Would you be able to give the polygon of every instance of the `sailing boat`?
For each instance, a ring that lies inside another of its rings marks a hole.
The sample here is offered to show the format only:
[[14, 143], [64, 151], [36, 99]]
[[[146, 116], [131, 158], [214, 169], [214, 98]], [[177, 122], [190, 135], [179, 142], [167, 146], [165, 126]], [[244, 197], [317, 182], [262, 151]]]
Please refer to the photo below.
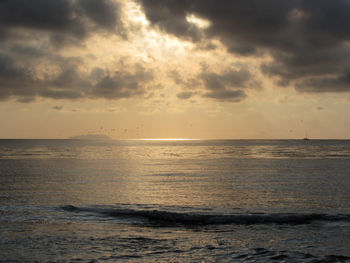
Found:
[[306, 134], [304, 138], [302, 139], [305, 140], [309, 140], [307, 131], [306, 129]]

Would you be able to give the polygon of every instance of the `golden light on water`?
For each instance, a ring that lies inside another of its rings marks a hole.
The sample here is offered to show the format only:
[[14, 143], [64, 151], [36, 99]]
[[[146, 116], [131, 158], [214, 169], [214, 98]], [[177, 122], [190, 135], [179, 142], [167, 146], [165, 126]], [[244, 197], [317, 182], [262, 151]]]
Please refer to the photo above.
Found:
[[195, 140], [199, 140], [201, 139], [185, 138], [143, 138], [145, 139], [140, 139], [138, 140], [147, 141], [188, 141]]

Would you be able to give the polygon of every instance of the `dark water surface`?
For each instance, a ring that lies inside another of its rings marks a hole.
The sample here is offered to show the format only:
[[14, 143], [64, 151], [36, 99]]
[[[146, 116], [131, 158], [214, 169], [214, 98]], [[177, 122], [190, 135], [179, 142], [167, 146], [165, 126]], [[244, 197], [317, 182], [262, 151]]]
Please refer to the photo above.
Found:
[[222, 262], [350, 262], [350, 141], [324, 140], [246, 140], [196, 141], [118, 141], [100, 142], [73, 140], [0, 140], [0, 262]]

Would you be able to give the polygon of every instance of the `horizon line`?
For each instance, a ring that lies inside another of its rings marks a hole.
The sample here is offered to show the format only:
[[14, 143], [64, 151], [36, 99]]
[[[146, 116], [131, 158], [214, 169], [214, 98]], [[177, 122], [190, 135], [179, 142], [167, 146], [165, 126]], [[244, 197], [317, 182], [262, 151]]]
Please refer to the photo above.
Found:
[[[305, 138], [127, 138], [121, 139], [123, 138], [117, 139], [112, 138], [110, 139], [104, 141], [108, 141], [127, 141], [125, 140], [134, 141], [195, 141], [204, 140], [202, 141], [209, 140], [302, 140]], [[97, 139], [96, 140], [92, 139], [82, 139], [62, 138], [0, 138], [0, 140], [83, 140], [100, 141]], [[350, 140], [350, 138], [309, 138], [309, 140]], [[99, 140], [103, 141], [105, 140]]]

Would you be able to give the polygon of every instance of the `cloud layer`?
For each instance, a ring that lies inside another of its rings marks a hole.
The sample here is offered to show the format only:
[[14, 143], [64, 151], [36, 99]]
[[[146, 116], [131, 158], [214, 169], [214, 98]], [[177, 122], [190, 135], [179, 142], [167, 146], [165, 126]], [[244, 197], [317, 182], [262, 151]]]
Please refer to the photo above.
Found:
[[152, 74], [140, 67], [136, 67], [134, 72], [124, 72], [123, 67], [115, 68], [111, 72], [96, 68], [92, 69], [91, 72], [83, 72], [79, 69], [84, 63], [83, 57], [68, 55], [62, 55], [64, 48], [71, 46], [77, 46], [84, 51], [84, 40], [99, 33], [124, 36], [124, 29], [120, 17], [121, 9], [119, 3], [106, 0], [57, 0], [53, 1], [39, 0], [28, 1], [24, 0], [2, 0], [0, 4], [0, 35], [1, 39], [0, 50], [0, 99], [5, 100], [11, 97], [16, 97], [23, 102], [31, 101], [38, 97], [61, 99], [94, 98], [104, 97], [109, 98], [123, 98], [144, 93], [139, 84], [149, 79]]
[[[266, 76], [276, 77], [279, 85], [284, 86], [294, 83], [299, 91], [316, 92], [339, 92], [350, 91], [349, 81], [350, 63], [350, 47], [349, 43], [350, 35], [350, 2], [346, 0], [283, 0], [279, 1], [269, 0], [241, 0], [235, 1], [225, 0], [221, 1], [209, 0], [198, 1], [186, 0], [173, 1], [169, 0], [139, 0], [148, 19], [153, 25], [166, 32], [181, 38], [198, 42], [198, 36], [210, 39], [219, 39], [227, 48], [228, 52], [243, 56], [257, 56], [268, 55], [272, 57], [274, 61], [261, 64], [261, 70]], [[210, 21], [210, 26], [204, 29], [193, 29], [193, 25], [187, 21], [188, 15], [193, 15]]]
[[120, 24], [119, 7], [117, 4], [108, 0], [80, 0], [76, 1], [70, 0], [57, 0], [53, 1], [41, 0], [33, 0], [29, 1], [23, 0], [4, 0], [0, 2], [0, 29], [3, 38], [12, 35], [10, 31], [22, 28], [27, 29], [32, 29], [44, 31], [50, 34], [53, 39], [56, 37], [67, 37], [71, 36], [77, 38], [83, 38], [98, 29], [113, 30], [116, 24]]
[[98, 34], [106, 34], [118, 36], [122, 39], [126, 37], [121, 19], [121, 7], [118, 2], [107, 0], [57, 0], [53, 1], [41, 0], [5, 0], [0, 2], [0, 100], [6, 100], [12, 97], [17, 97], [19, 101], [26, 102], [32, 101], [37, 97], [60, 99], [97, 98], [101, 97], [116, 99], [140, 95], [144, 93], [144, 89], [140, 88], [140, 84], [150, 80], [152, 75], [150, 71], [136, 65], [126, 71], [122, 66], [116, 67], [111, 70], [103, 70], [96, 67], [84, 73], [81, 69], [84, 65], [84, 59], [83, 55], [65, 54], [65, 49], [74, 46], [84, 54], [84, 41], [91, 36]]
[[[218, 1], [212, 0], [136, 0], [150, 25], [140, 23], [135, 27], [127, 18], [125, 7], [132, 2], [115, 0], [1, 0], [0, 5], [0, 100], [16, 99], [23, 102], [29, 102], [38, 97], [57, 99], [103, 98], [112, 99], [130, 98], [153, 93], [151, 87], [167, 86], [172, 80], [177, 86], [176, 98], [182, 101], [199, 97], [219, 101], [239, 102], [247, 98], [250, 89], [260, 88], [259, 80], [249, 64], [252, 60], [258, 63], [258, 71], [281, 87], [292, 86], [302, 93], [350, 92], [350, 2], [346, 0], [239, 0], [235, 1], [227, 0]], [[156, 50], [154, 43], [169, 43], [168, 35], [194, 44], [186, 52], [191, 53], [202, 52], [197, 61], [191, 61], [180, 58], [175, 62], [162, 57], [166, 52]], [[98, 57], [86, 43], [95, 38], [96, 43], [101, 43], [107, 39], [111, 42], [104, 56], [110, 59], [109, 64]], [[215, 43], [225, 47], [225, 53], [231, 60], [217, 67], [210, 64], [218, 48]], [[130, 43], [130, 49], [125, 55], [122, 50], [114, 57], [108, 53], [117, 54], [121, 44]], [[184, 67], [185, 77], [171, 71], [171, 69]], [[147, 51], [136, 53], [137, 47], [147, 42]], [[132, 47], [131, 36], [141, 41]], [[153, 39], [147, 38], [155, 32], [162, 32]], [[122, 63], [123, 58], [129, 61], [128, 66]], [[142, 14], [135, 18], [142, 22]], [[161, 80], [162, 73], [168, 77]], [[235, 65], [235, 59], [241, 60]], [[192, 62], [192, 67], [185, 63]], [[155, 69], [162, 71], [155, 74]], [[177, 65], [170, 67], [171, 62]], [[207, 68], [203, 63], [209, 64]]]
[[131, 67], [126, 70], [121, 67], [112, 72], [96, 67], [84, 74], [78, 70], [77, 62], [64, 59], [59, 63], [58, 73], [38, 78], [36, 74], [25, 68], [17, 65], [11, 56], [0, 54], [0, 99], [5, 100], [11, 97], [18, 97], [21, 102], [29, 102], [38, 97], [57, 99], [101, 98], [114, 99], [128, 98], [145, 94], [146, 90], [146, 83], [153, 78], [153, 72], [144, 68], [137, 64]]

